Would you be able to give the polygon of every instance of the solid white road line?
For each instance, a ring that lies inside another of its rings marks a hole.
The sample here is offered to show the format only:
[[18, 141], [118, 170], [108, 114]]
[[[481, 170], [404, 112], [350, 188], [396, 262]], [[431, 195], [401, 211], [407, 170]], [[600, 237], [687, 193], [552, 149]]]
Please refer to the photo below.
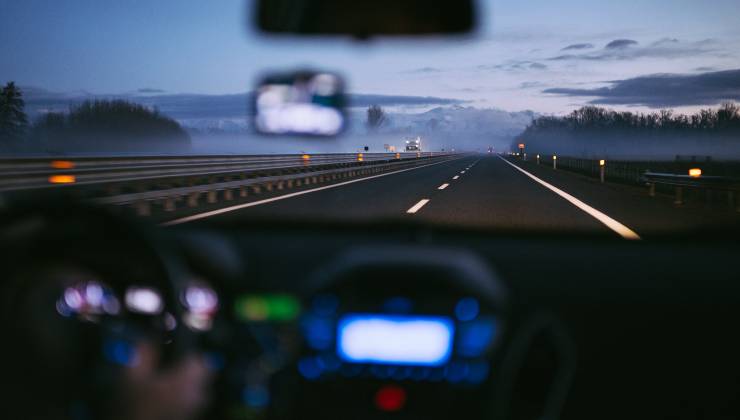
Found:
[[431, 200], [427, 199], [422, 199], [417, 203], [413, 206], [407, 210], [407, 213], [412, 214], [416, 213], [419, 210]]
[[545, 187], [549, 189], [572, 204], [596, 219], [621, 236], [626, 239], [635, 240], [641, 239], [638, 234], [624, 225], [598, 210], [588, 205], [564, 191], [546, 182], [502, 157], [498, 157], [511, 166]]
[[438, 187], [438, 190], [443, 190], [449, 186], [449, 185], [450, 184], [446, 183], [441, 185]]
[[459, 179], [459, 175], [457, 175], [452, 178], [454, 180], [455, 180]]
[[169, 226], [176, 225], [214, 216], [233, 211], [256, 206], [315, 192], [351, 184], [368, 180], [410, 171], [449, 162], [450, 160], [438, 162], [421, 166], [376, 175], [325, 186], [297, 192], [270, 198], [253, 202], [246, 203], [215, 210], [197, 214], [165, 222], [160, 224], [162, 226]]

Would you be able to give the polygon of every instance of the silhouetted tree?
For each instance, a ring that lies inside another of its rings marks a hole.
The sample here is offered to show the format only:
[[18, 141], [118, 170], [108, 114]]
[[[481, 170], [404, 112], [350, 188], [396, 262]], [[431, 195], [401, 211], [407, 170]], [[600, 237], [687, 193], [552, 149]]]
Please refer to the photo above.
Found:
[[22, 98], [22, 92], [13, 82], [9, 82], [4, 86], [0, 92], [0, 139], [5, 140], [18, 140], [22, 138], [26, 131], [28, 123], [27, 117], [24, 111], [24, 102]]
[[41, 117], [33, 127], [32, 139], [43, 143], [48, 147], [64, 149], [88, 148], [123, 150], [149, 148], [166, 144], [176, 144], [180, 145], [189, 143], [190, 138], [186, 131], [174, 120], [144, 106], [121, 100], [96, 100], [88, 101], [71, 108], [68, 114], [50, 113]]
[[387, 119], [386, 115], [384, 111], [379, 105], [373, 105], [368, 108], [367, 113], [367, 119], [366, 123], [368, 128], [371, 130], [375, 130], [381, 127], [385, 123]]

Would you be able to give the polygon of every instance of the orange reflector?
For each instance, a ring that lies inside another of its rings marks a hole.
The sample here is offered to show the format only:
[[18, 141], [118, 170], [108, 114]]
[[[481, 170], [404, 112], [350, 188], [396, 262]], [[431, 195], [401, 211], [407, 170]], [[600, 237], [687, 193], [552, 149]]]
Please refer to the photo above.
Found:
[[357, 156], [357, 161], [363, 161], [363, 155], [362, 153], [358, 153]]
[[692, 168], [690, 169], [689, 169], [688, 173], [690, 177], [697, 178], [701, 176], [702, 174], [702, 170], [699, 168]]
[[71, 169], [75, 167], [75, 166], [74, 162], [62, 160], [53, 160], [55, 161], [51, 161], [50, 166], [55, 169]]
[[599, 166], [605, 166], [605, 160], [603, 159], [602, 158], [599, 162]]
[[310, 159], [310, 155], [306, 154], [304, 154], [303, 156], [302, 154], [302, 159], [304, 160], [308, 160]]
[[53, 175], [48, 178], [49, 183], [56, 184], [66, 184], [75, 183], [76, 179], [74, 175]]
[[396, 153], [395, 156], [396, 159], [400, 159], [400, 153]]
[[519, 145], [518, 143], [518, 147], [521, 149], [524, 149], [525, 148], [525, 144], [524, 143], [520, 143]]

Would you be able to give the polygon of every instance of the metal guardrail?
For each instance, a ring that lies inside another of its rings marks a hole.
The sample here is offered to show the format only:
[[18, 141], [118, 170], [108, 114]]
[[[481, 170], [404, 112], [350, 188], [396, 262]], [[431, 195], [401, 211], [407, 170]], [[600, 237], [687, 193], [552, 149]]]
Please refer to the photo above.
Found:
[[139, 215], [150, 215], [153, 206], [158, 205], [165, 211], [175, 211], [179, 206], [197, 207], [204, 201], [208, 204], [213, 204], [219, 201], [230, 201], [266, 191], [280, 190], [363, 176], [368, 176], [380, 173], [424, 165], [434, 162], [438, 159], [449, 159], [451, 156], [439, 156], [409, 160], [324, 170], [238, 180], [203, 185], [184, 187], [117, 195], [94, 200], [97, 204], [118, 205], [131, 205]]
[[[525, 155], [509, 153], [524, 160], [539, 164], [600, 178], [601, 182], [610, 181], [649, 186], [649, 196], [656, 196], [656, 186], [667, 192], [673, 187], [675, 195], [674, 203], [679, 205], [684, 203], [684, 188], [706, 191], [706, 202], [714, 202], [719, 197], [712, 195], [716, 192], [726, 196], [727, 201], [732, 208], [740, 210], [740, 162], [715, 161], [708, 159], [698, 162], [694, 156], [689, 160], [677, 156], [675, 161], [624, 161], [604, 159], [580, 158], [566, 156], [531, 154]], [[691, 170], [699, 170], [699, 176], [687, 175]]]
[[0, 160], [0, 191], [8, 191], [55, 187], [66, 185], [84, 185], [122, 183], [215, 175], [243, 174], [247, 172], [273, 172], [290, 168], [312, 168], [330, 165], [350, 164], [366, 162], [413, 159], [444, 155], [444, 152], [423, 152], [419, 153], [366, 153], [270, 155], [221, 156], [160, 157], [132, 157], [110, 158], [85, 157], [64, 159], [52, 158], [21, 158]]
[[15, 159], [0, 160], [0, 191], [9, 194], [28, 191], [62, 188], [78, 197], [100, 204], [132, 206], [138, 215], [150, 215], [155, 207], [172, 212], [184, 203], [188, 207], [196, 207], [203, 203], [213, 204], [276, 189], [290, 188], [418, 166], [455, 157], [460, 153], [430, 152], [413, 153], [376, 153], [226, 156], [158, 157], [80, 158], [65, 160], [51, 158]]
[[701, 175], [695, 176], [679, 174], [648, 172], [644, 173], [641, 179], [648, 187], [650, 196], [655, 196], [656, 186], [659, 185], [674, 187], [675, 191], [675, 197], [674, 204], [681, 205], [684, 201], [684, 188], [692, 188], [705, 190], [709, 195], [713, 191], [721, 191], [726, 192], [729, 205], [740, 211], [740, 202], [736, 202], [736, 193], [740, 191], [740, 179], [736, 178], [720, 176], [711, 176]]

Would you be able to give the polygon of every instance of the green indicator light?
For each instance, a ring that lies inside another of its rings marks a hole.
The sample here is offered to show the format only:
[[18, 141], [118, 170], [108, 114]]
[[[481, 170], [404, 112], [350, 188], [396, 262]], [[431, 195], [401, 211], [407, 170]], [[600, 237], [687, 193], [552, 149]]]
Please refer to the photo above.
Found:
[[247, 295], [237, 300], [235, 306], [235, 312], [240, 319], [247, 321], [290, 321], [296, 319], [300, 313], [300, 303], [296, 298], [290, 295], [282, 294], [271, 294], [267, 295]]

